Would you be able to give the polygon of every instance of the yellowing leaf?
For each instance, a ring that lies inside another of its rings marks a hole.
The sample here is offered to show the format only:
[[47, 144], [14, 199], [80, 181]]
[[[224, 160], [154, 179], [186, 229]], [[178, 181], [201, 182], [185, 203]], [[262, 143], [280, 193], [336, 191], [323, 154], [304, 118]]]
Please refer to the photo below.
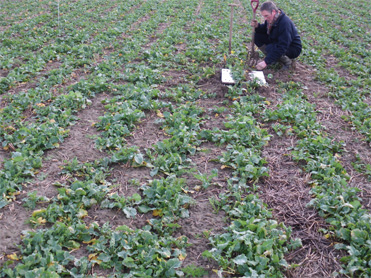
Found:
[[160, 110], [157, 110], [156, 113], [157, 116], [161, 118], [164, 118], [164, 116]]
[[82, 219], [83, 218], [87, 216], [88, 214], [88, 212], [87, 211], [83, 209], [79, 209], [79, 211], [77, 215], [77, 217]]
[[102, 261], [97, 259], [98, 255], [97, 253], [93, 253], [88, 255], [88, 260], [91, 261], [92, 261], [99, 265], [100, 263], [101, 265]]
[[162, 216], [163, 214], [162, 209], [157, 209], [153, 211], [153, 216]]
[[77, 242], [73, 240], [72, 240], [68, 241], [68, 243], [67, 248], [71, 250], [78, 250], [80, 247], [80, 243]]
[[227, 60], [227, 58], [225, 54], [224, 53], [223, 59], [224, 57], [224, 62], [228, 61]]
[[181, 261], [185, 260], [186, 256], [187, 255], [180, 254], [178, 257], [179, 260]]
[[98, 240], [94, 238], [88, 241], [83, 241], [84, 244], [93, 244]]
[[40, 225], [45, 224], [46, 223], [46, 219], [45, 219], [41, 217], [40, 217], [38, 218], [37, 218], [36, 222]]
[[223, 165], [222, 164], [221, 169], [231, 168], [231, 167], [227, 165]]
[[16, 196], [21, 194], [21, 192], [20, 191], [17, 191], [12, 193], [8, 194], [11, 196]]
[[354, 209], [354, 206], [349, 203], [344, 203], [343, 205], [344, 207], [348, 207], [352, 209]]
[[7, 259], [8, 258], [11, 260], [16, 261], [20, 260], [20, 256], [19, 258], [18, 255], [16, 253], [12, 253], [14, 254], [7, 255]]
[[193, 194], [195, 192], [192, 190], [187, 190], [183, 188], [181, 188], [184, 193], [188, 194], [189, 193]]
[[39, 214], [46, 212], [46, 209], [41, 209], [33, 211], [32, 216], [34, 217]]

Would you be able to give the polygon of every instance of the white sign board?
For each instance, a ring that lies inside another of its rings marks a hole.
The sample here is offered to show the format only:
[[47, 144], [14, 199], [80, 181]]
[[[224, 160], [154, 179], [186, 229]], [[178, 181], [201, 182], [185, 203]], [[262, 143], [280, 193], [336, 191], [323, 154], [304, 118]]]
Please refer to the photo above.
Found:
[[222, 69], [221, 76], [221, 82], [224, 84], [234, 85], [235, 83], [235, 81], [234, 80], [230, 69]]
[[267, 85], [263, 71], [253, 71], [249, 73], [250, 78], [253, 80], [255, 79], [259, 84], [263, 86], [266, 85]]

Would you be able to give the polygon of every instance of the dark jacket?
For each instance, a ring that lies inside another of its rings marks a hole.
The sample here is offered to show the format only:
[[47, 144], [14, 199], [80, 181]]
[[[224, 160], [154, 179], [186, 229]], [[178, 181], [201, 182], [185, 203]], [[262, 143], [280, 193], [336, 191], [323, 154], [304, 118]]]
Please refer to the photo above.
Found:
[[[282, 55], [287, 55], [291, 58], [295, 58], [299, 56], [301, 52], [302, 46], [300, 37], [294, 24], [290, 18], [281, 10], [281, 14], [272, 27], [267, 39], [268, 40], [268, 44], [272, 44], [273, 47], [269, 47], [269, 50], [265, 59], [266, 64], [271, 64], [278, 61]], [[263, 34], [267, 34], [267, 28], [268, 24], [266, 20], [263, 24], [259, 24], [255, 31], [256, 33]]]

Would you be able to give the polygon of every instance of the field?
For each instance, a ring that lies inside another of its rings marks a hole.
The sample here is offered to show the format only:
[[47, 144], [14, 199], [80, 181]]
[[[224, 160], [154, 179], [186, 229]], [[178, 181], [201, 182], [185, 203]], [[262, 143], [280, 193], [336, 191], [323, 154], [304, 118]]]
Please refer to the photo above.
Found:
[[[262, 86], [248, 77], [247, 54], [250, 47], [252, 11], [248, 0], [85, 0], [65, 1], [0, 0], [0, 277], [332, 277], [371, 277], [371, 78], [371, 6], [368, 0], [341, 1], [333, 0], [275, 1], [295, 23], [303, 41], [303, 49], [295, 70], [285, 71], [277, 65], [263, 71], [269, 86]], [[220, 82], [221, 68], [232, 69], [236, 85], [227, 87]], [[234, 10], [231, 53], [229, 53], [230, 3], [238, 4]]]

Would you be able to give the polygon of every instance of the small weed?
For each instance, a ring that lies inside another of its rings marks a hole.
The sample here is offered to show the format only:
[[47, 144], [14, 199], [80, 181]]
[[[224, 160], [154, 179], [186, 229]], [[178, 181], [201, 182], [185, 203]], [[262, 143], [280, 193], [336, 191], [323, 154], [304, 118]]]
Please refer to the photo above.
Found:
[[203, 231], [203, 235], [205, 238], [209, 238], [211, 233], [211, 231], [209, 230], [205, 230]]
[[187, 277], [203, 277], [209, 273], [203, 268], [202, 267], [198, 267], [192, 264], [193, 265], [189, 265], [183, 268], [182, 270], [184, 273], [186, 278]]
[[359, 155], [357, 153], [356, 157], [356, 161], [351, 163], [354, 169], [358, 172], [363, 174], [367, 176], [368, 180], [371, 180], [371, 165], [369, 164], [364, 164], [364, 163]]
[[31, 191], [33, 192], [29, 192], [27, 197], [22, 200], [24, 202], [23, 206], [30, 209], [34, 209], [38, 203], [46, 203], [50, 201], [49, 198], [48, 198], [44, 196], [37, 196], [37, 192], [35, 191]]
[[221, 208], [220, 203], [215, 197], [210, 197], [209, 200], [210, 203], [213, 208], [215, 214], [217, 214]]
[[212, 111], [216, 113], [221, 114], [227, 110], [227, 108], [223, 106], [217, 106], [213, 107]]
[[214, 178], [218, 176], [218, 171], [215, 167], [211, 172], [211, 175], [204, 174], [198, 173], [200, 174], [193, 174], [195, 178], [202, 182], [202, 186], [205, 190], [206, 189], [213, 183], [211, 183]]
[[139, 180], [134, 178], [135, 179], [130, 179], [129, 182], [130, 185], [139, 187], [140, 185], [140, 181]]

